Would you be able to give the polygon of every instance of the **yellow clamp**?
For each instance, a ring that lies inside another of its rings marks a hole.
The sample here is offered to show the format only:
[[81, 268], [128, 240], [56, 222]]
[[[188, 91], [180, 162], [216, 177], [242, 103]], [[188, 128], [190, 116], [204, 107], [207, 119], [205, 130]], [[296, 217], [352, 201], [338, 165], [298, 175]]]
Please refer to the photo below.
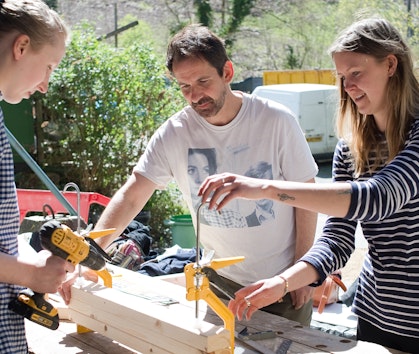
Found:
[[[105, 286], [111, 288], [112, 288], [112, 277], [108, 270], [105, 268], [103, 269], [98, 271], [94, 271], [103, 281]], [[111, 228], [107, 229], [91, 231], [87, 234], [91, 239], [95, 239], [111, 234], [116, 231], [116, 228]]]
[[[210, 288], [208, 278], [202, 271], [202, 267], [195, 264], [197, 263], [189, 263], [184, 267], [184, 271], [186, 280], [186, 300], [193, 301], [204, 300], [219, 317], [223, 320], [225, 329], [229, 330], [230, 334], [230, 352], [234, 354], [235, 324], [234, 315], [228, 308], [214, 293]], [[240, 262], [244, 260], [244, 256], [237, 256], [239, 257], [234, 257], [218, 259], [213, 259], [210, 263], [205, 265], [207, 267], [213, 268], [214, 270]]]

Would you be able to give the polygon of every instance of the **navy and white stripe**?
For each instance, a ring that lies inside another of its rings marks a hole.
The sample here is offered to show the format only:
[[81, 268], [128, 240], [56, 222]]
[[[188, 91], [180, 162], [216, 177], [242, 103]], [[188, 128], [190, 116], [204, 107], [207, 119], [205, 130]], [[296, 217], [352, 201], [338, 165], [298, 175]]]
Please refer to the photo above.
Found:
[[354, 311], [358, 316], [385, 331], [404, 336], [419, 338], [419, 164], [419, 121], [414, 121], [403, 151], [385, 168], [375, 174], [373, 178], [366, 174], [355, 180], [352, 162], [348, 147], [341, 141], [338, 145], [335, 153], [333, 170], [334, 180], [339, 182], [350, 181], [352, 188], [352, 192], [350, 208], [345, 218], [328, 218], [322, 235], [307, 255], [301, 259], [310, 263], [318, 270], [322, 280], [330, 273], [344, 266], [355, 247], [355, 228], [359, 220], [368, 245], [368, 252], [360, 276], [359, 283], [353, 307]]
[[[19, 214], [14, 177], [14, 169], [12, 152], [4, 128], [3, 114], [0, 108], [0, 252], [11, 255], [17, 256], [18, 252], [17, 236], [19, 228]], [[21, 287], [12, 284], [0, 283], [0, 353], [27, 353], [28, 351], [25, 333], [24, 320], [22, 316], [16, 314], [8, 309], [8, 305], [11, 300], [16, 298]]]

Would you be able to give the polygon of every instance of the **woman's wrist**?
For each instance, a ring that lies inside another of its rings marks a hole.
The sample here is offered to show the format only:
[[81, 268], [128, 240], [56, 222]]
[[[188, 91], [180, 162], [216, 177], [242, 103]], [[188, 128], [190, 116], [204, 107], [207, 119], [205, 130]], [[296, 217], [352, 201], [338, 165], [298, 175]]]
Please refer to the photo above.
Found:
[[283, 302], [283, 299], [288, 292], [289, 288], [289, 284], [287, 279], [283, 276], [281, 275], [277, 275], [277, 277], [278, 277], [283, 281], [284, 285], [284, 290], [282, 295], [278, 300], [277, 302], [279, 303]]

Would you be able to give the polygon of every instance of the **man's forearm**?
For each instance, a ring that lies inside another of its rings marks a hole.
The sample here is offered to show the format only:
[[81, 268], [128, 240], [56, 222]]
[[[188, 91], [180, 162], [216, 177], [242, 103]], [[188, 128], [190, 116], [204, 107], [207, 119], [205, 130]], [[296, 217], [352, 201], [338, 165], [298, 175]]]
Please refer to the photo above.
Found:
[[118, 192], [111, 200], [110, 202], [103, 212], [96, 225], [94, 230], [102, 230], [112, 228], [116, 228], [115, 232], [97, 239], [97, 243], [103, 248], [105, 248], [118, 236], [123, 232], [126, 227], [130, 222], [136, 215], [133, 208], [128, 207], [127, 203], [123, 199]]
[[127, 226], [142, 209], [155, 190], [155, 184], [146, 178], [138, 174], [133, 173], [125, 184], [116, 193], [102, 214], [95, 227], [95, 230], [99, 230], [111, 228], [116, 228], [116, 231], [112, 234], [98, 239], [98, 243], [102, 248], [106, 248], [114, 239], [122, 233]]
[[317, 221], [318, 214], [313, 212], [302, 209], [296, 208], [295, 212], [296, 214], [296, 235], [295, 258], [294, 260], [295, 262], [299, 259], [310, 249], [314, 242], [316, 229]]

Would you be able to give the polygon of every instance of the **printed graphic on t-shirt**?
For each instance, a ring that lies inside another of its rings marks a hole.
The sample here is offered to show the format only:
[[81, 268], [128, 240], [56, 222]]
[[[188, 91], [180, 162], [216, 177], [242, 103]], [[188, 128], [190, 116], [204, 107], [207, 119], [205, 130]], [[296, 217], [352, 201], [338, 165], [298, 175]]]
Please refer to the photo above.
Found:
[[[259, 226], [263, 223], [271, 221], [275, 219], [275, 213], [273, 209], [273, 201], [268, 199], [254, 201], [254, 209], [249, 213], [243, 213], [239, 210], [233, 209], [228, 206], [224, 207], [221, 212], [210, 210], [206, 207], [201, 208], [201, 213], [200, 222], [204, 224], [217, 227], [232, 228], [239, 228]], [[208, 176], [225, 171], [218, 171], [217, 156], [215, 148], [188, 148], [188, 172], [191, 196], [195, 213], [201, 202], [201, 199], [198, 195], [198, 189], [203, 182]], [[273, 179], [272, 165], [263, 161], [261, 161], [256, 164], [249, 167], [245, 174], [248, 177], [268, 179]]]

